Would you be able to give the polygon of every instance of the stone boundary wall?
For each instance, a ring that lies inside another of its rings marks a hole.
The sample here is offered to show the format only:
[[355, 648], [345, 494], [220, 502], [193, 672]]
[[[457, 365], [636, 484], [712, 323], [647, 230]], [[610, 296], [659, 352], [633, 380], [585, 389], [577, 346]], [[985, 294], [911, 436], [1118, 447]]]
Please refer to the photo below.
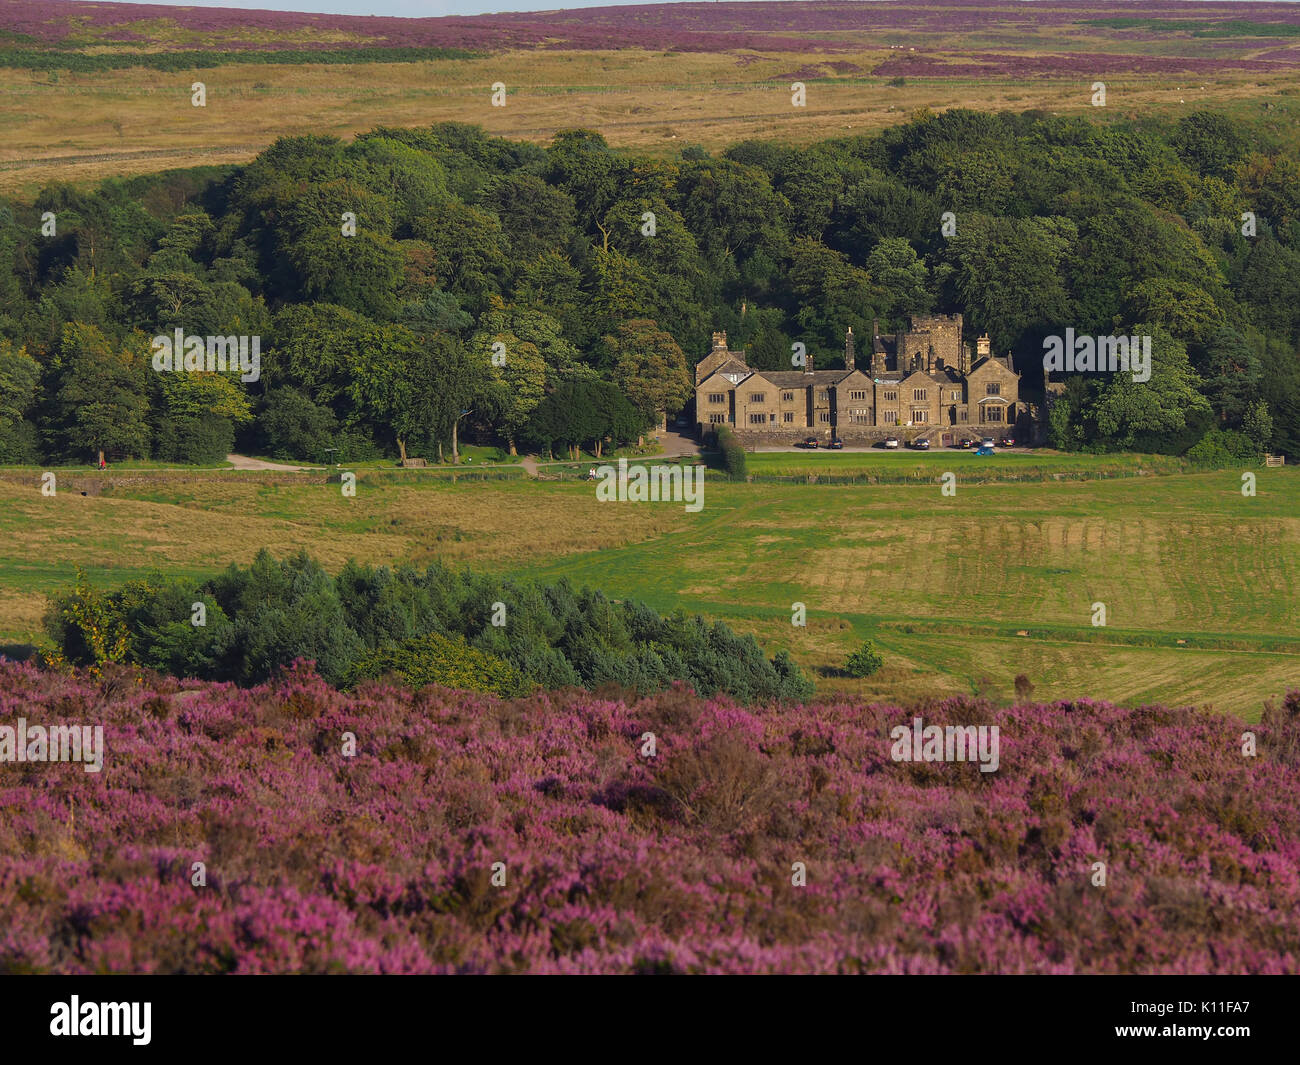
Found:
[[525, 479], [528, 473], [520, 466], [475, 468], [471, 466], [457, 467], [431, 467], [421, 470], [350, 468], [345, 465], [341, 471], [333, 468], [301, 472], [215, 468], [204, 471], [174, 470], [107, 472], [52, 466], [43, 470], [23, 469], [0, 470], [0, 482], [26, 487], [39, 494], [42, 475], [47, 471], [55, 474], [57, 492], [96, 496], [119, 489], [129, 490], [172, 485], [219, 484], [232, 479], [259, 484], [289, 486], [339, 484], [342, 471], [354, 472], [359, 483], [435, 483], [440, 481]]
[[240, 470], [217, 468], [201, 472], [164, 470], [150, 471], [127, 471], [119, 473], [50, 466], [42, 469], [18, 469], [0, 470], [0, 482], [29, 487], [39, 493], [43, 474], [49, 472], [55, 474], [57, 491], [97, 496], [107, 490], [145, 488], [169, 484], [203, 484], [233, 477], [261, 484], [296, 485], [307, 483], [327, 484], [327, 470], [314, 474], [256, 470]]

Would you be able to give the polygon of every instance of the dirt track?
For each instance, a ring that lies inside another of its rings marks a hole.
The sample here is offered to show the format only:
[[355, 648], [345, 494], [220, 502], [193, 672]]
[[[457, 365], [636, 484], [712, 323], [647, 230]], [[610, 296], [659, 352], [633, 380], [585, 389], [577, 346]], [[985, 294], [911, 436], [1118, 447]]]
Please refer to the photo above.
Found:
[[280, 464], [230, 453], [226, 458], [235, 469], [246, 470], [268, 470], [286, 472], [301, 472], [324, 469], [326, 467]]

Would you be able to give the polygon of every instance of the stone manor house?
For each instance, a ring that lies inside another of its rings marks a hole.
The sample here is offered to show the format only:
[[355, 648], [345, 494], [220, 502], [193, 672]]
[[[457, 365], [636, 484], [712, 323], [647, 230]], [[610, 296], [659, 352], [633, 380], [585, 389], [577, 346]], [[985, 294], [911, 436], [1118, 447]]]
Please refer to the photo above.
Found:
[[696, 367], [695, 379], [697, 432], [702, 436], [719, 424], [729, 424], [744, 443], [796, 444], [810, 436], [868, 444], [892, 435], [908, 440], [927, 435], [935, 446], [952, 446], [964, 439], [1015, 432], [1017, 421], [1029, 413], [1019, 400], [1019, 378], [1010, 355], [993, 357], [988, 336], [979, 337], [969, 348], [963, 339], [961, 314], [913, 317], [908, 330], [882, 337], [874, 326], [869, 355], [858, 368], [852, 329], [845, 338], [845, 369], [815, 370], [810, 355], [803, 370], [761, 371], [748, 367], [743, 353], [728, 350], [725, 332], [713, 333], [712, 351]]

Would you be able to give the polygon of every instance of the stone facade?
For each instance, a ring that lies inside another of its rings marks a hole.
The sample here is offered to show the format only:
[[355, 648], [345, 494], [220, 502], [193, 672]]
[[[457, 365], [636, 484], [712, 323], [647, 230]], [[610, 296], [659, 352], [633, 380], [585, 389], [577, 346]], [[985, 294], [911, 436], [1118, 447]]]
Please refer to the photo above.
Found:
[[711, 352], [696, 366], [696, 423], [701, 436], [719, 424], [729, 424], [745, 443], [793, 444], [812, 436], [849, 443], [873, 443], [893, 434], [909, 440], [925, 435], [939, 446], [956, 444], [962, 439], [1013, 432], [1026, 413], [1019, 399], [1019, 380], [1011, 356], [993, 357], [986, 337], [980, 337], [970, 349], [963, 341], [961, 314], [912, 318], [909, 329], [891, 337], [874, 334], [860, 369], [853, 331], [846, 334], [844, 370], [815, 370], [810, 356], [802, 371], [757, 371], [746, 365], [744, 353], [728, 350], [725, 333], [714, 333]]

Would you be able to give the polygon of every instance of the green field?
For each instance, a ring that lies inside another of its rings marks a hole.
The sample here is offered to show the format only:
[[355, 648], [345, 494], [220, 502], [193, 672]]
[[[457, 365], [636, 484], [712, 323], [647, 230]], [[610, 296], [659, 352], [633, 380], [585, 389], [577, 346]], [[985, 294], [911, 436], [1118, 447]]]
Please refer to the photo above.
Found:
[[1124, 454], [1097, 456], [1064, 453], [1045, 449], [1026, 452], [1000, 451], [991, 456], [978, 456], [971, 450], [936, 448], [929, 451], [895, 450], [768, 452], [749, 453], [746, 457], [747, 473], [756, 480], [807, 480], [813, 477], [822, 482], [858, 481], [886, 483], [937, 482], [946, 472], [952, 472], [959, 482], [1033, 481], [1141, 476], [1193, 471], [1195, 467], [1184, 459], [1168, 456]]
[[[1300, 683], [1300, 610], [1294, 593], [1300, 570], [1300, 471], [1258, 469], [1258, 496], [1243, 498], [1239, 471], [980, 485], [958, 482], [956, 496], [944, 497], [938, 484], [821, 485], [708, 481], [703, 512], [688, 515], [680, 504], [598, 503], [588, 483], [518, 480], [447, 483], [445, 478], [363, 474], [354, 499], [320, 476], [226, 471], [134, 474], [102, 494], [81, 496], [78, 479], [66, 475], [55, 498], [41, 497], [35, 479], [8, 472], [0, 488], [0, 638], [21, 643], [38, 637], [45, 595], [71, 581], [79, 564], [103, 585], [156, 570], [200, 575], [251, 557], [264, 545], [281, 554], [304, 546], [334, 570], [349, 556], [372, 562], [433, 561], [585, 583], [668, 610], [679, 606], [720, 618], [756, 635], [770, 652], [788, 646], [821, 689], [897, 700], [980, 690], [1010, 698], [1015, 675], [1025, 673], [1035, 685], [1035, 698], [1097, 697], [1126, 702], [1157, 700], [1218, 707], [1256, 718], [1264, 700]], [[855, 642], [870, 635], [887, 651], [887, 669], [865, 682], [841, 677], [837, 670]], [[791, 626], [793, 603], [806, 604], [807, 626]], [[1092, 603], [1106, 604], [1107, 626], [1092, 626]], [[847, 463], [855, 456], [771, 456]]]

